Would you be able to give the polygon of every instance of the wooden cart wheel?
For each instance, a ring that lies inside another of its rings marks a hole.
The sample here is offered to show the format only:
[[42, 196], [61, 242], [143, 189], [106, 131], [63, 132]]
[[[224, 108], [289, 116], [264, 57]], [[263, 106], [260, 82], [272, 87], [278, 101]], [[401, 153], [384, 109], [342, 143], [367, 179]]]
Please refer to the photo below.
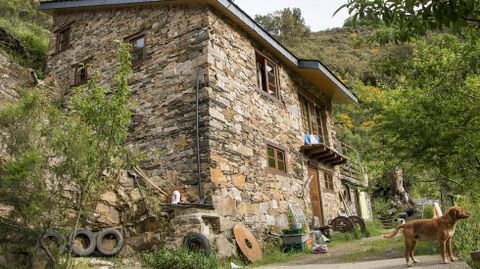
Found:
[[353, 232], [354, 228], [354, 223], [347, 217], [339, 216], [332, 220], [330, 225], [331, 225], [333, 230], [335, 231], [344, 232]]
[[365, 234], [367, 232], [366, 227], [364, 220], [360, 217], [356, 216], [349, 216], [349, 219], [355, 224], [353, 225], [358, 225], [360, 227], [360, 231]]

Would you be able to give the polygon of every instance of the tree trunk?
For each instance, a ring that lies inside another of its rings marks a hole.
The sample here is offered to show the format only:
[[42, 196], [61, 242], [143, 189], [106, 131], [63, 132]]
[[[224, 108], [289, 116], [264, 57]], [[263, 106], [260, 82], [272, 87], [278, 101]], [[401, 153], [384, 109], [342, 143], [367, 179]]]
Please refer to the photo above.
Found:
[[404, 187], [404, 182], [403, 169], [400, 167], [396, 167], [395, 172], [394, 179], [395, 191], [400, 195], [402, 203], [406, 205], [413, 206], [414, 206], [414, 204], [405, 188]]

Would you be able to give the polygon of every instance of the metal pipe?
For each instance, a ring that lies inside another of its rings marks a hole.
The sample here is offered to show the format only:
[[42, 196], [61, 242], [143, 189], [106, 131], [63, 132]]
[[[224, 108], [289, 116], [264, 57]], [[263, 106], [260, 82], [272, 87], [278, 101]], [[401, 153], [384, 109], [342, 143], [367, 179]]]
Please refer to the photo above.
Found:
[[197, 169], [197, 177], [198, 185], [199, 199], [200, 199], [199, 203], [203, 205], [205, 202], [204, 190], [203, 189], [201, 174], [201, 170], [200, 149], [200, 135], [199, 124], [200, 120], [199, 111], [199, 94], [200, 80], [200, 76], [197, 72], [196, 89], [196, 147]]

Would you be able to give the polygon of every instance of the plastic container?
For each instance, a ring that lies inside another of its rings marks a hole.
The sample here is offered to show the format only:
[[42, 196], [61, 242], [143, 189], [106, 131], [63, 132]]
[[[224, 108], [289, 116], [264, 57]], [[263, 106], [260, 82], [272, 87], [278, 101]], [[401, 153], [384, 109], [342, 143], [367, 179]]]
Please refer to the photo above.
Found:
[[302, 228], [290, 228], [288, 229], [283, 229], [282, 231], [284, 235], [297, 235], [302, 234], [304, 233], [304, 229]]
[[299, 251], [304, 250], [307, 246], [307, 242], [310, 236], [308, 233], [306, 234], [297, 234], [285, 235], [283, 236], [284, 248], [285, 252], [295, 251]]

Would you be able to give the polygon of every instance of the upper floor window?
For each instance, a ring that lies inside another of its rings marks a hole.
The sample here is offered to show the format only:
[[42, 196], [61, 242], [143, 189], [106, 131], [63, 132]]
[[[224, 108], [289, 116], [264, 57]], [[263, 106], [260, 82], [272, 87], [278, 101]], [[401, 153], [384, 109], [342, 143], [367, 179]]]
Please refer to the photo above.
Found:
[[325, 172], [324, 175], [325, 184], [325, 188], [330, 191], [334, 191], [334, 187], [333, 178], [332, 174], [328, 173]]
[[284, 172], [286, 172], [286, 164], [285, 151], [273, 146], [269, 145], [267, 145], [268, 161], [268, 167]]
[[83, 85], [83, 84], [87, 83], [88, 79], [89, 79], [88, 74], [88, 67], [86, 64], [82, 63], [75, 66], [75, 86]]
[[137, 66], [143, 62], [143, 61], [146, 57], [146, 36], [144, 32], [140, 33], [138, 33], [127, 38], [127, 41], [131, 43], [131, 48], [132, 64], [133, 66]]
[[279, 67], [273, 61], [269, 59], [261, 53], [257, 52], [256, 54], [257, 78], [257, 83], [259, 90], [275, 98], [279, 98]]
[[323, 110], [312, 102], [307, 100], [304, 96], [300, 96], [300, 107], [301, 111], [303, 128], [306, 134], [314, 135], [318, 135], [320, 138], [322, 143], [328, 145], [327, 131], [326, 128], [325, 114]]
[[56, 53], [59, 53], [66, 50], [70, 45], [71, 32], [71, 28], [70, 25], [60, 29], [56, 32]]

